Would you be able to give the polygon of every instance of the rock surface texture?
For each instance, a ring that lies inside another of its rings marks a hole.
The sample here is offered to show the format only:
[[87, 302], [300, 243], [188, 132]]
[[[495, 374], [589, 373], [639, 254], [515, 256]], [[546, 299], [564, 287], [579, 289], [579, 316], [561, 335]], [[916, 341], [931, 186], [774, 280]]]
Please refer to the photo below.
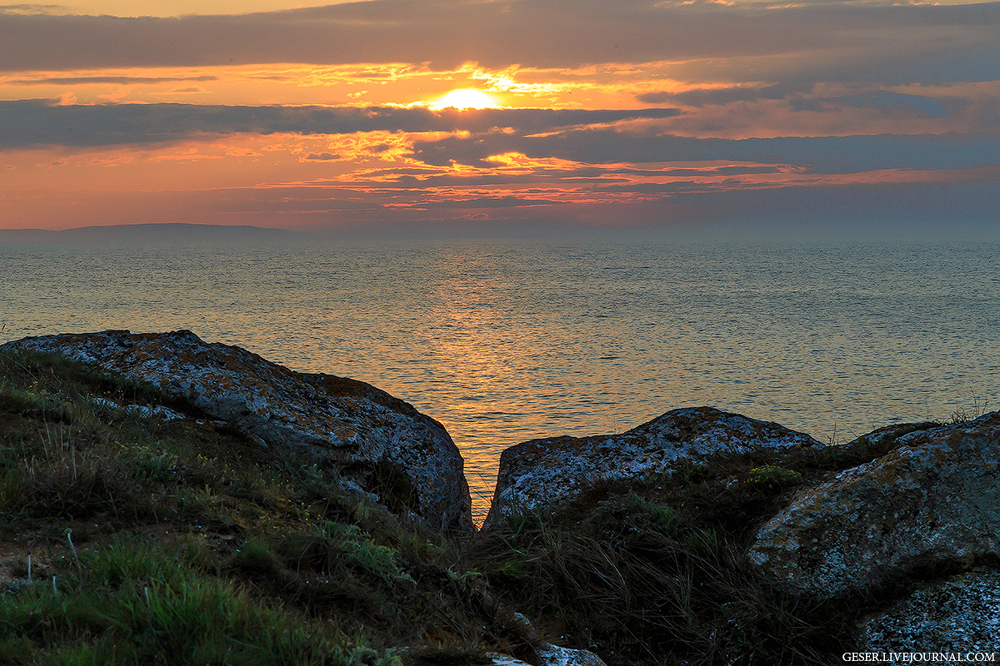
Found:
[[277, 450], [307, 453], [318, 460], [332, 459], [344, 475], [385, 500], [387, 492], [394, 493], [394, 499], [424, 518], [432, 526], [472, 530], [470, 494], [463, 473], [463, 459], [444, 427], [408, 404], [363, 382], [322, 374], [297, 373], [238, 347], [204, 342], [189, 330], [157, 334], [133, 334], [128, 331], [106, 331], [98, 333], [60, 335], [26, 338], [2, 347], [56, 353], [87, 363], [104, 372], [123, 375], [134, 380], [152, 383], [170, 396], [197, 408], [212, 418], [225, 421], [259, 443]]
[[528, 441], [504, 450], [501, 455], [497, 484], [491, 509], [484, 524], [484, 528], [503, 515], [550, 506], [570, 500], [590, 484], [605, 480], [626, 480], [669, 471], [685, 461], [697, 461], [720, 453], [739, 454], [761, 449], [788, 449], [792, 447], [823, 447], [821, 443], [804, 434], [790, 430], [776, 423], [760, 421], [708, 407], [676, 409], [623, 434], [581, 438], [563, 437]]
[[918, 429], [898, 437], [896, 448], [880, 459], [840, 473], [830, 481], [798, 492], [789, 506], [763, 525], [749, 551], [750, 559], [794, 593], [829, 598], [865, 592], [930, 569], [968, 565], [1000, 554], [1000, 413], [995, 412], [966, 423]]
[[895, 652], [940, 652], [966, 654], [970, 652], [993, 653], [1000, 644], [1000, 572], [989, 570], [976, 570], [955, 576], [914, 592], [886, 611], [866, 621], [860, 630], [859, 651], [884, 653]]
[[[542, 666], [606, 666], [604, 661], [589, 651], [549, 646], [548, 648], [539, 651], [539, 656], [542, 660]], [[530, 666], [528, 663], [508, 656], [500, 655], [491, 656], [492, 662], [491, 666]]]

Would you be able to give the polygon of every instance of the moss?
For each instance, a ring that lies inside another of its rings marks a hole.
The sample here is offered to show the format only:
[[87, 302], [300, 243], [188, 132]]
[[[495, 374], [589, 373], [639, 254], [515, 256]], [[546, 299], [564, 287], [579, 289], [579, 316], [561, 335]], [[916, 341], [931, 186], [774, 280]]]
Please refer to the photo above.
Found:
[[744, 483], [767, 492], [780, 492], [786, 489], [800, 484], [802, 480], [802, 474], [797, 471], [774, 465], [764, 465], [766, 466], [752, 468]]

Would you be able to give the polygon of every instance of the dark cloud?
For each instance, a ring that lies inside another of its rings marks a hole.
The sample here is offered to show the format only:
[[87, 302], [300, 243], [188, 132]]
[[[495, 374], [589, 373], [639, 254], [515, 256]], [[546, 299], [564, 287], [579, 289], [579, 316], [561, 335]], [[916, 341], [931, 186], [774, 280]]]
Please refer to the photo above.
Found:
[[15, 5], [4, 5], [0, 6], [0, 14], [64, 14], [68, 13], [65, 7], [60, 5], [31, 4], [17, 4]]
[[321, 153], [310, 153], [304, 158], [309, 161], [331, 161], [341, 159], [341, 155], [334, 154], [327, 152]]
[[870, 239], [933, 237], [951, 241], [966, 235], [996, 238], [996, 210], [1000, 209], [1000, 190], [994, 181], [929, 185], [925, 183], [886, 183], [812, 187], [807, 186], [752, 190], [678, 194], [669, 200], [681, 204], [690, 204], [702, 219], [737, 224], [745, 236], [768, 235], [769, 231], [779, 232], [773, 237], [778, 239], [802, 235], [823, 238], [853, 237]]
[[541, 198], [525, 198], [513, 196], [499, 196], [497, 197], [481, 197], [464, 200], [444, 200], [433, 202], [421, 202], [423, 206], [436, 209], [486, 209], [518, 207], [553, 204], [552, 200]]
[[637, 101], [648, 104], [678, 104], [697, 107], [708, 105], [722, 105], [740, 102], [752, 102], [785, 99], [793, 110], [816, 112], [830, 111], [844, 105], [861, 108], [908, 109], [924, 117], [941, 117], [950, 113], [941, 102], [933, 98], [917, 95], [896, 93], [883, 90], [868, 91], [855, 95], [836, 97], [807, 97], [815, 87], [811, 84], [784, 83], [777, 84], [689, 90], [681, 93], [655, 92], [636, 95]]
[[199, 134], [259, 133], [340, 134], [380, 130], [417, 132], [463, 130], [480, 133], [496, 128], [514, 128], [521, 133], [528, 134], [593, 123], [609, 123], [629, 119], [653, 119], [673, 116], [678, 113], [675, 109], [605, 110], [493, 109], [460, 111], [449, 109], [434, 111], [423, 107], [407, 108], [384, 107], [352, 108], [259, 106], [255, 107], [176, 104], [127, 104], [54, 106], [45, 101], [0, 101], [0, 149], [45, 145], [61, 145], [75, 147], [121, 145], [175, 141]]
[[640, 191], [642, 187], [634, 185], [634, 178], [639, 177], [732, 176], [778, 173], [779, 169], [772, 166], [731, 166], [723, 167], [646, 169], [581, 165], [569, 172], [562, 168], [556, 170], [535, 169], [526, 173], [486, 173], [479, 175], [464, 175], [443, 174], [434, 169], [398, 168], [387, 168], [365, 172], [359, 183], [369, 190], [379, 189], [385, 191], [442, 187], [479, 187], [542, 184], [550, 185], [555, 182], [576, 187], [598, 185], [609, 191]]
[[925, 117], [939, 117], [948, 115], [948, 111], [938, 100], [922, 96], [894, 93], [886, 91], [864, 93], [853, 96], [836, 98], [833, 101], [852, 106], [864, 108], [908, 108], [913, 110]]
[[165, 83], [174, 82], [196, 82], [217, 81], [218, 77], [210, 75], [178, 77], [136, 77], [114, 76], [68, 77], [49, 77], [34, 79], [20, 79], [8, 81], [7, 85], [73, 85], [106, 84], [132, 85]]
[[661, 104], [666, 103], [675, 97], [675, 93], [665, 92], [651, 92], [636, 95], [636, 99], [641, 102], [647, 104]]
[[669, 103], [700, 107], [707, 105], [721, 105], [737, 102], [753, 102], [765, 99], [769, 100], [782, 99], [793, 94], [809, 93], [813, 85], [793, 84], [787, 83], [758, 86], [744, 86], [715, 89], [698, 89], [678, 93], [662, 92], [645, 93], [636, 96], [638, 101], [648, 104], [664, 104]]
[[[512, 197], [475, 198], [462, 202], [432, 200], [419, 189], [389, 200], [385, 192], [333, 184], [329, 187], [213, 188], [192, 191], [74, 192], [71, 196], [55, 195], [40, 202], [32, 201], [32, 226], [51, 227], [80, 226], [143, 222], [181, 222], [195, 220], [210, 223], [326, 228], [355, 223], [398, 236], [412, 223], [423, 229], [443, 221], [464, 219], [483, 211], [493, 220], [521, 220], [535, 222], [558, 219], [574, 230], [588, 221], [598, 226], [670, 226], [680, 223], [698, 226], [731, 225], [736, 234], [754, 237], [774, 232], [774, 239], [785, 239], [804, 231], [828, 238], [849, 231], [856, 236], [869, 239], [890, 230], [903, 239], [925, 234], [950, 239], [970, 231], [995, 239], [1000, 198], [996, 172], [991, 179], [953, 183], [890, 183], [779, 187], [737, 190], [685, 183], [675, 186], [649, 187], [643, 202], [588, 205], [557, 202], [542, 195], [522, 192]], [[0, 200], [0, 213], [9, 215], [18, 195], [14, 192]], [[385, 201], [402, 201], [410, 206], [382, 206]]]
[[[643, 0], [567, 0], [484, 2], [468, 0], [374, 0], [277, 12], [230, 16], [188, 16], [176, 18], [134, 18], [0, 14], [0, 70], [13, 71], [149, 66], [197, 66], [293, 62], [323, 64], [378, 63], [426, 63], [433, 68], [450, 68], [471, 60], [492, 68], [518, 63], [537, 67], [571, 67], [596, 63], [683, 60], [698, 68], [697, 59], [763, 58], [753, 77], [785, 67], [804, 69], [845, 65], [867, 76], [886, 70], [882, 62], [907, 63], [907, 73], [920, 79], [956, 69], [973, 77], [996, 73], [1000, 35], [1000, 3], [952, 6], [881, 6], [826, 3], [780, 9], [714, 5], [667, 7]], [[971, 80], [969, 76], [945, 76], [951, 80]]]
[[453, 162], [483, 167], [490, 166], [485, 157], [508, 152], [519, 152], [531, 157], [555, 157], [591, 164], [726, 160], [802, 166], [819, 173], [850, 173], [879, 169], [957, 169], [1000, 163], [1000, 138], [956, 134], [903, 136], [789, 137], [766, 139], [700, 139], [667, 135], [633, 134], [601, 129], [581, 129], [540, 137], [495, 134], [465, 139], [454, 137], [436, 141], [415, 144], [415, 156], [429, 164], [445, 166]]

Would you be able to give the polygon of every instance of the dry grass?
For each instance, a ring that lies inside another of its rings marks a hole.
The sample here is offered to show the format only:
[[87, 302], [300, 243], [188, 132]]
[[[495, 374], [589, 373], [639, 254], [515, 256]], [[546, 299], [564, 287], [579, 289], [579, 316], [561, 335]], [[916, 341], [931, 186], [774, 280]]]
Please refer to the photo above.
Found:
[[[826, 663], [849, 646], [851, 624], [862, 607], [849, 601], [826, 607], [805, 604], [773, 590], [742, 557], [758, 525], [784, 505], [797, 486], [874, 459], [892, 449], [897, 438], [919, 426], [894, 426], [848, 446], [714, 459], [624, 486], [600, 484], [557, 513], [511, 517], [484, 533], [463, 540], [434, 532], [340, 488], [335, 471], [311, 460], [276, 459], [226, 425], [213, 423], [189, 405], [169, 400], [150, 387], [106, 376], [56, 356], [0, 354], [0, 579], [6, 592], [0, 595], [0, 662], [31, 664], [203, 663], [224, 664], [482, 664], [486, 652], [504, 652], [537, 664], [540, 640], [593, 650], [611, 666], [666, 664], [775, 664]], [[384, 469], [381, 478], [404, 516], [409, 490], [396, 469]], [[171, 422], [115, 406], [164, 404], [189, 415]], [[532, 617], [534, 630], [527, 630], [513, 611]]]
[[847, 446], [715, 457], [702, 463], [686, 465], [673, 473], [625, 483], [604, 483], [593, 486], [570, 505], [557, 511], [510, 517], [485, 533], [469, 552], [470, 565], [484, 571], [493, 590], [506, 602], [539, 619], [538, 624], [549, 636], [577, 647], [594, 649], [611, 666], [666, 664], [794, 664], [839, 663], [839, 655], [851, 646], [855, 620], [872, 599], [849, 599], [823, 605], [792, 598], [775, 589], [743, 556], [760, 525], [784, 506], [800, 484], [820, 482], [839, 471], [871, 461], [893, 449], [897, 438], [915, 429], [935, 424], [898, 425]]
[[[420, 663], [444, 663], [455, 655], [481, 656], [487, 651], [532, 651], [508, 609], [495, 601], [481, 576], [459, 568], [460, 546], [341, 488], [335, 471], [309, 461], [273, 457], [224, 424], [215, 424], [187, 405], [170, 401], [151, 388], [102, 375], [58, 357], [33, 354], [0, 355], [0, 570], [6, 594], [0, 594], [1, 663], [395, 664], [413, 660], [397, 648], [425, 646]], [[119, 406], [165, 404], [191, 416], [170, 422]], [[399, 483], [388, 469], [385, 483]]]

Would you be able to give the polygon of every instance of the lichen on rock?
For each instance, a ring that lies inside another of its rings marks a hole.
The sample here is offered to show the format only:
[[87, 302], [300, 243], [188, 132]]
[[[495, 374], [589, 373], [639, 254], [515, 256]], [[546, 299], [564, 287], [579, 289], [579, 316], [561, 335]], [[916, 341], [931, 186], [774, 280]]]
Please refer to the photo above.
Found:
[[256, 442], [279, 451], [302, 453], [316, 459], [331, 459], [344, 474], [366, 490], [376, 492], [388, 505], [394, 502], [422, 516], [431, 526], [472, 530], [471, 503], [461, 455], [443, 426], [407, 403], [363, 382], [324, 374], [298, 373], [238, 347], [206, 342], [190, 331], [137, 334], [116, 329], [105, 332], [29, 337], [2, 346], [58, 354], [92, 365], [100, 371], [155, 385], [167, 395], [188, 404], [212, 418], [227, 422]]
[[649, 422], [622, 434], [580, 438], [566, 437], [532, 440], [507, 449], [502, 453], [493, 504], [484, 524], [486, 528], [500, 516], [543, 507], [551, 507], [570, 500], [589, 486], [602, 481], [636, 479], [653, 474], [670, 472], [682, 463], [699, 460], [718, 454], [741, 454], [763, 449], [774, 450], [807, 447], [822, 448], [823, 444], [805, 434], [793, 431], [776, 423], [762, 421], [708, 407], [674, 409]]
[[918, 429], [898, 437], [895, 449], [881, 458], [838, 474], [835, 479], [801, 490], [787, 507], [762, 526], [748, 554], [752, 561], [791, 592], [826, 599], [873, 591], [918, 572], [956, 566], [967, 567], [982, 559], [1000, 554], [1000, 486], [997, 482], [1000, 465], [1000, 413], [993, 412], [971, 422]]
[[859, 645], [863, 652], [994, 652], [1000, 643], [1000, 572], [988, 569], [979, 569], [950, 577], [914, 591], [888, 609], [866, 620], [860, 628]]

